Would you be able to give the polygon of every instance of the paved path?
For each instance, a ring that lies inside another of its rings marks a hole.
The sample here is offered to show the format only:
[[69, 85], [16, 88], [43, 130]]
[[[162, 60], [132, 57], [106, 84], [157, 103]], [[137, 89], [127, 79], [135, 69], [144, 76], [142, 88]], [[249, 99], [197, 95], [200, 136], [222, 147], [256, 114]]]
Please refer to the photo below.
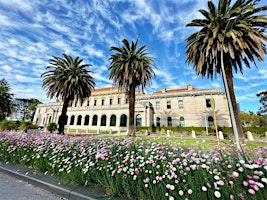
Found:
[[42, 189], [26, 182], [6, 174], [4, 174], [0, 172], [0, 199], [3, 200], [63, 200], [65, 199], [50, 192]]

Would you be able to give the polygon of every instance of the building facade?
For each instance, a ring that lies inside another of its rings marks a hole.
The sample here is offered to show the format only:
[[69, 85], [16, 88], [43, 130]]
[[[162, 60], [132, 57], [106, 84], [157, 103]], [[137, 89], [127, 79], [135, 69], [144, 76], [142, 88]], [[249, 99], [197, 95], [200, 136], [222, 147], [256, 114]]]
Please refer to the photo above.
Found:
[[[154, 123], [154, 126], [187, 126], [202, 127], [213, 126], [216, 117], [217, 126], [226, 127], [232, 126], [231, 124], [226, 96], [220, 88], [208, 89], [194, 89], [190, 83], [186, 88], [168, 90], [163, 88], [150, 94], [145, 94], [136, 90], [135, 115], [135, 126], [150, 126]], [[83, 102], [79, 101], [73, 101], [69, 106], [67, 112], [68, 119], [65, 127], [70, 129], [97, 130], [127, 130], [129, 115], [128, 97], [127, 93], [119, 90], [118, 87], [111, 87], [107, 88], [101, 88], [93, 90], [90, 97], [86, 98]], [[58, 122], [62, 107], [63, 102], [57, 101], [58, 102], [39, 104], [37, 107], [33, 122], [39, 126], [44, 127], [50, 122]]]

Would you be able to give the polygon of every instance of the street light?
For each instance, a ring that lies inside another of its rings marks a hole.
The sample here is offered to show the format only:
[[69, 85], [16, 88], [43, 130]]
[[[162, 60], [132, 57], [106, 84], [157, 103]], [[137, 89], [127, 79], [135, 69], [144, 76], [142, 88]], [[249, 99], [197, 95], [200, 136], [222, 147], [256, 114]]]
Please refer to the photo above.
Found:
[[223, 57], [223, 52], [224, 42], [226, 34], [227, 29], [229, 24], [231, 20], [235, 19], [234, 21], [239, 17], [230, 17], [228, 21], [225, 29], [224, 32], [221, 48], [221, 65], [223, 77], [223, 80], [226, 92], [230, 114], [232, 125], [233, 130], [237, 146], [238, 149], [240, 149], [239, 138], [237, 129], [236, 120], [234, 114], [233, 107], [231, 99], [227, 82], [225, 71]]

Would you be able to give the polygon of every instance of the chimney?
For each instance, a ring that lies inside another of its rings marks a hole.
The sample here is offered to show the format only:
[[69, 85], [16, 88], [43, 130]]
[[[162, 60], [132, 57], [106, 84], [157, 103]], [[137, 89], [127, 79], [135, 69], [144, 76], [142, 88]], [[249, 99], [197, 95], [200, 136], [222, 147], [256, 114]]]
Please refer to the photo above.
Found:
[[192, 90], [193, 86], [192, 88], [192, 84], [188, 84], [187, 86], [187, 90]]
[[166, 88], [162, 88], [161, 91], [162, 93], [166, 93]]

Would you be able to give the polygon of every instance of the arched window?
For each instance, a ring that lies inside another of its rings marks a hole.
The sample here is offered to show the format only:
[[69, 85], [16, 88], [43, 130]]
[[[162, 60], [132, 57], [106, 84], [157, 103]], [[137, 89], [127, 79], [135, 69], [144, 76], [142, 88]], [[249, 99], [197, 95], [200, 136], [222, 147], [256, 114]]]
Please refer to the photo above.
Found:
[[110, 119], [110, 126], [116, 126], [116, 116], [114, 115], [112, 115]]
[[156, 126], [159, 127], [160, 127], [160, 117], [157, 117], [156, 120]]
[[92, 122], [92, 126], [96, 126], [97, 125], [97, 121], [98, 119], [97, 115], [94, 115], [93, 118]]
[[85, 118], [84, 125], [89, 125], [89, 115], [86, 115]]
[[75, 116], [73, 114], [71, 117], [70, 125], [74, 125]]
[[136, 126], [142, 126], [142, 119], [141, 115], [138, 114], [136, 117]]
[[65, 125], [67, 125], [68, 120], [68, 116], [66, 116]]
[[83, 116], [79, 115], [77, 121], [77, 125], [81, 125], [81, 121], [82, 117]]
[[185, 121], [184, 117], [180, 117], [180, 126], [183, 127], [185, 126]]
[[214, 121], [213, 117], [209, 116], [208, 119], [208, 126], [210, 127], [214, 126]]
[[169, 117], [168, 116], [167, 121], [169, 127], [172, 126], [172, 119], [173, 118]]
[[122, 116], [121, 114], [120, 123], [121, 128], [122, 127], [126, 127], [127, 125], [127, 117], [124, 113]]
[[106, 126], [106, 115], [102, 115], [101, 120], [101, 126]]

